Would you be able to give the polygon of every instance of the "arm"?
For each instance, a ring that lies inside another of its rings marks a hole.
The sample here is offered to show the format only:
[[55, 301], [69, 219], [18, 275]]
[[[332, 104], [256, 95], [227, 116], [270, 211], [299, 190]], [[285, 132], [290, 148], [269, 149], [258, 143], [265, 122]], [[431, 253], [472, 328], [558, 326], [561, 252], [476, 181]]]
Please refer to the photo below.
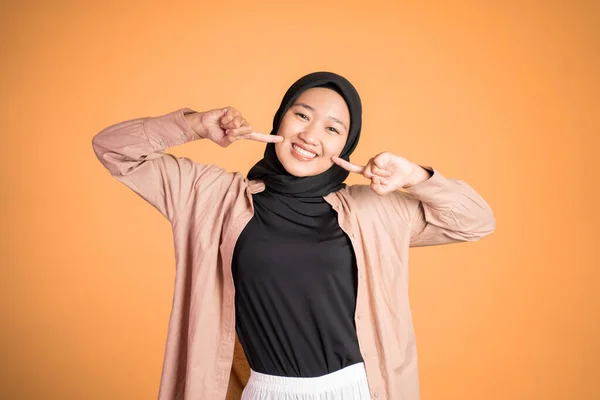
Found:
[[410, 227], [410, 247], [425, 246], [477, 240], [495, 231], [495, 219], [491, 208], [475, 190], [463, 181], [448, 179], [432, 168], [422, 167], [394, 154], [384, 152], [369, 160], [366, 166], [356, 165], [337, 157], [331, 158], [334, 162], [349, 171], [361, 174], [371, 181], [370, 189], [384, 198], [385, 203], [393, 208], [402, 221]]
[[231, 179], [231, 174], [216, 166], [198, 164], [187, 158], [176, 157], [165, 152], [170, 147], [207, 137], [197, 117], [200, 114], [188, 108], [184, 108], [162, 116], [133, 119], [115, 124], [104, 129], [94, 136], [92, 144], [96, 156], [113, 177], [127, 186], [143, 198], [171, 221], [177, 216], [179, 211], [193, 200], [195, 187], [201, 184], [207, 196], [217, 196], [220, 191], [212, 191], [208, 189], [211, 185], [222, 184], [223, 180]]
[[483, 198], [470, 186], [464, 181], [445, 178], [442, 174], [430, 167], [425, 167], [429, 172], [431, 176], [417, 184], [403, 188], [406, 192], [394, 192], [394, 202], [399, 211], [403, 213], [411, 229], [410, 247], [438, 245], [459, 242], [476, 241], [494, 232], [495, 228], [495, 218], [492, 210]]

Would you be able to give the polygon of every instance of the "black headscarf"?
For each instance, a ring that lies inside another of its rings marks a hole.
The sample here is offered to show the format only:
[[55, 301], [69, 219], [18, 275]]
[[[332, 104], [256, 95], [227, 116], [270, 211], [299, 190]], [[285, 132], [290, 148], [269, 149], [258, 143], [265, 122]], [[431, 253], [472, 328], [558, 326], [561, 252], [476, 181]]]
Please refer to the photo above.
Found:
[[[275, 144], [269, 143], [266, 147], [263, 159], [256, 164], [248, 173], [248, 179], [259, 179], [264, 181], [268, 191], [287, 196], [299, 198], [312, 198], [323, 197], [344, 187], [344, 182], [349, 172], [335, 164], [325, 172], [314, 176], [304, 177], [296, 177], [288, 173], [278, 159], [275, 149]], [[346, 143], [340, 155], [341, 158], [347, 161], [358, 144], [362, 123], [362, 104], [358, 93], [354, 86], [345, 78], [337, 74], [329, 72], [316, 72], [307, 75], [296, 81], [286, 92], [279, 108], [274, 117], [271, 135], [275, 135], [286, 112], [302, 93], [308, 89], [319, 87], [332, 89], [342, 96], [348, 107], [351, 121]]]

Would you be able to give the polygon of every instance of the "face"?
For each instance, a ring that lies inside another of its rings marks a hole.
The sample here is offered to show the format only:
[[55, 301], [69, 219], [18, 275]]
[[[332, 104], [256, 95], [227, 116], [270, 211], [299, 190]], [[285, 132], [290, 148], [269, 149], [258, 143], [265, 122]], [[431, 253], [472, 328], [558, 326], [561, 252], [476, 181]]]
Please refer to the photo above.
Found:
[[332, 90], [325, 88], [314, 88], [304, 91], [287, 111], [282, 120], [277, 134], [283, 137], [284, 141], [275, 145], [276, 154], [279, 160], [288, 173], [298, 177], [304, 177], [317, 175], [326, 171], [333, 165], [332, 156], [339, 156], [347, 141], [350, 124], [350, 114], [347, 104], [339, 94]]

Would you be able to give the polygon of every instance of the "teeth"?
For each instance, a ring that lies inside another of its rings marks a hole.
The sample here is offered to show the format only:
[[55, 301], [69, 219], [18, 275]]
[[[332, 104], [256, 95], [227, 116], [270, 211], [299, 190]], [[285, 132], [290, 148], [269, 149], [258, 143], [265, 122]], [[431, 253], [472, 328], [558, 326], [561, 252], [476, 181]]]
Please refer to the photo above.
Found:
[[316, 154], [305, 150], [294, 144], [293, 147], [294, 150], [300, 154], [305, 157], [312, 158], [316, 157]]

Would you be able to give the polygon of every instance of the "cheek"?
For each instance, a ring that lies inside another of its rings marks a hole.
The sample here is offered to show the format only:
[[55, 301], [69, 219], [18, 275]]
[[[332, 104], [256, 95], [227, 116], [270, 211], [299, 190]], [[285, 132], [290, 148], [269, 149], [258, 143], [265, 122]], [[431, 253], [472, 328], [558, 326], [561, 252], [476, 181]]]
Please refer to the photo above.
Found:
[[289, 115], [286, 115], [282, 120], [278, 128], [277, 135], [281, 136], [287, 139], [291, 137], [294, 133], [295, 131], [293, 118], [292, 120]]
[[345, 145], [346, 141], [346, 137], [332, 137], [331, 140], [324, 142], [324, 152], [329, 158], [333, 156], [339, 156], [343, 149]]

